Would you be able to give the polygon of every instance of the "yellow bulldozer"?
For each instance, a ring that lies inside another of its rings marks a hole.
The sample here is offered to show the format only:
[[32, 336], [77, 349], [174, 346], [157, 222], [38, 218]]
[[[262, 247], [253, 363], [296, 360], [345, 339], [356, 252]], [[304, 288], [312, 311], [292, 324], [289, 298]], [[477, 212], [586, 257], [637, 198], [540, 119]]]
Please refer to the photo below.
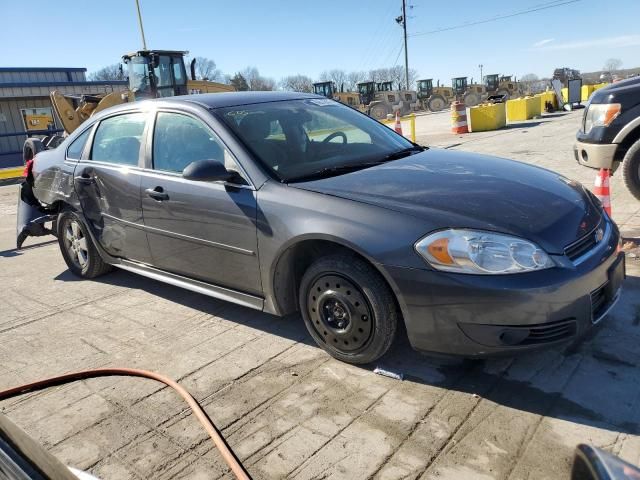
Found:
[[503, 96], [505, 101], [511, 98], [520, 96], [522, 93], [520, 85], [517, 81], [513, 80], [511, 76], [507, 76], [496, 74], [489, 74], [484, 77], [484, 85], [486, 90], [486, 94], [490, 96], [495, 95]]
[[313, 84], [313, 90], [315, 94], [324, 96], [326, 97], [340, 102], [358, 110], [365, 112], [364, 106], [361, 102], [359, 93], [355, 92], [344, 92], [342, 87], [339, 92], [334, 81], [326, 81], [324, 82], [318, 82]]
[[122, 59], [128, 70], [129, 88], [126, 92], [115, 92], [103, 94], [65, 95], [59, 92], [55, 91], [50, 94], [52, 105], [66, 133], [69, 134], [92, 115], [109, 107], [123, 103], [147, 99], [192, 94], [226, 92], [235, 90], [232, 86], [220, 83], [203, 80], [195, 80], [195, 59], [191, 62], [190, 69], [191, 79], [187, 77], [184, 58], [188, 52], [184, 51], [156, 50], [141, 50], [124, 55]]
[[429, 110], [433, 112], [441, 111], [449, 106], [455, 97], [454, 94], [453, 89], [450, 87], [441, 86], [439, 80], [435, 88], [433, 85], [433, 79], [424, 79], [417, 82], [417, 97], [423, 110]]

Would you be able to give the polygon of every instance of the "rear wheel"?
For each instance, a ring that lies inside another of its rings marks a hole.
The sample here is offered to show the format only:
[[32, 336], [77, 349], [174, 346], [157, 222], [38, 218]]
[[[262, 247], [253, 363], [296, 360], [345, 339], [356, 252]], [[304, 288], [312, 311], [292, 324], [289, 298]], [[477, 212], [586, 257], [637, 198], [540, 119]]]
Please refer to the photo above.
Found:
[[110, 271], [113, 267], [103, 261], [98, 252], [82, 221], [76, 213], [72, 211], [64, 211], [58, 216], [57, 223], [57, 232], [58, 240], [62, 255], [71, 272], [82, 278], [89, 279], [94, 278]]
[[440, 95], [434, 95], [429, 98], [427, 105], [429, 110], [433, 112], [437, 112], [442, 110], [446, 108], [447, 104], [446, 100]]
[[370, 112], [369, 115], [374, 118], [379, 120], [386, 119], [388, 113], [390, 113], [388, 108], [385, 104], [381, 103], [379, 103], [374, 105], [370, 108]]
[[23, 149], [23, 160], [26, 165], [27, 160], [28, 161], [33, 159], [33, 157], [45, 149], [45, 148], [41, 140], [37, 138], [28, 138], [25, 142]]
[[390, 347], [394, 339], [397, 325], [397, 315], [393, 294], [379, 273], [363, 260], [355, 256], [339, 254], [321, 258], [313, 263], [304, 274], [300, 285], [299, 304], [306, 327], [316, 342], [331, 355], [342, 361], [355, 364], [371, 363], [381, 357]]
[[468, 92], [470, 93], [465, 94], [463, 99], [465, 107], [470, 107], [478, 105], [480, 102], [480, 98], [478, 94], [472, 92]]
[[622, 164], [622, 174], [625, 185], [636, 199], [640, 200], [640, 139], [631, 146], [625, 155]]

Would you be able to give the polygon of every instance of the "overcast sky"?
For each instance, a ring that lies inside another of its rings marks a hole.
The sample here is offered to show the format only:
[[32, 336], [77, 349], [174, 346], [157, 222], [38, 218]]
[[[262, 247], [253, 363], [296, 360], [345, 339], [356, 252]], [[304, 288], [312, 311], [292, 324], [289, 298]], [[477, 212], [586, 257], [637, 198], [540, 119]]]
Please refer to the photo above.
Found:
[[[248, 66], [256, 66], [263, 75], [278, 78], [290, 74], [303, 73], [315, 79], [326, 69], [367, 70], [403, 63], [402, 30], [393, 19], [400, 14], [401, 0], [224, 0], [141, 0], [144, 24], [149, 48], [187, 50], [193, 55], [212, 58], [225, 73], [233, 73]], [[625, 68], [640, 67], [640, 0], [472, 0], [408, 0], [409, 60], [421, 77], [430, 77], [449, 83], [452, 76], [479, 77], [479, 64], [484, 64], [484, 73], [550, 76], [554, 68], [566, 66], [584, 71], [599, 70], [609, 57], [620, 58]], [[0, 31], [0, 66], [85, 67], [91, 71], [119, 61], [122, 54], [142, 47], [133, 0], [86, 1], [74, 0], [40, 0], [18, 1], [0, 0], [2, 27]], [[509, 18], [485, 22], [496, 16], [516, 15]]]

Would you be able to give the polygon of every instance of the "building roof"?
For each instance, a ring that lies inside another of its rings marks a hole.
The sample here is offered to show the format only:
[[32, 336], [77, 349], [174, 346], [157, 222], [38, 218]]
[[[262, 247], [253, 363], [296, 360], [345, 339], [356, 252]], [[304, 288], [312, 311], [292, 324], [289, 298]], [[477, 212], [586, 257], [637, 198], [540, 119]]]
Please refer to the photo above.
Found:
[[85, 72], [88, 70], [85, 68], [81, 68], [55, 67], [1, 67], [0, 72]]

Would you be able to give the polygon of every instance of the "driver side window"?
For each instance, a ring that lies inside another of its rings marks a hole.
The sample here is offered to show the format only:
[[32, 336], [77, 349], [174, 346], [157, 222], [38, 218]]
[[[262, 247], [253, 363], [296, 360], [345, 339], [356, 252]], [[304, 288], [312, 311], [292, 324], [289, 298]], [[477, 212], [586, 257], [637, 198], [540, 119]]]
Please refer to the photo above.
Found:
[[153, 169], [177, 173], [181, 173], [187, 165], [198, 160], [215, 160], [223, 163], [228, 170], [239, 171], [234, 159], [211, 129], [199, 120], [183, 114], [167, 112], [158, 112], [155, 125], [153, 139]]

